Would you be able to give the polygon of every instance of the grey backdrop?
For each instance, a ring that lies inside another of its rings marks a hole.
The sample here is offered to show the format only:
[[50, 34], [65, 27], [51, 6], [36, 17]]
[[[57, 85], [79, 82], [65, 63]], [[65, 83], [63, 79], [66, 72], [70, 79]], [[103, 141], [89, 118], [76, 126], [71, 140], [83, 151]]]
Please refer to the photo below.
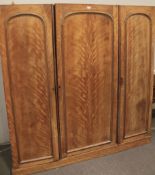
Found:
[[7, 119], [6, 110], [5, 103], [4, 94], [3, 83], [2, 76], [2, 72], [1, 63], [0, 66], [0, 144], [5, 143], [9, 141], [8, 130]]

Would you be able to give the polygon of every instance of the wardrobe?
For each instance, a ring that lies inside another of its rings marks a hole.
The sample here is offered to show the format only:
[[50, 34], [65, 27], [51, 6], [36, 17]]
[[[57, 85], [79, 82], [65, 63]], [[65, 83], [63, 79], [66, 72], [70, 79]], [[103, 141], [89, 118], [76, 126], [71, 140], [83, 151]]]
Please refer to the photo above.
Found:
[[151, 114], [152, 98], [153, 76], [153, 63], [155, 47], [155, 7], [95, 5], [91, 4], [60, 4], [52, 5], [48, 5], [14, 5], [0, 6], [0, 50], [3, 73], [4, 85], [12, 154], [12, 173], [15, 175], [25, 175], [58, 167], [96, 157], [110, 154], [151, 142]]

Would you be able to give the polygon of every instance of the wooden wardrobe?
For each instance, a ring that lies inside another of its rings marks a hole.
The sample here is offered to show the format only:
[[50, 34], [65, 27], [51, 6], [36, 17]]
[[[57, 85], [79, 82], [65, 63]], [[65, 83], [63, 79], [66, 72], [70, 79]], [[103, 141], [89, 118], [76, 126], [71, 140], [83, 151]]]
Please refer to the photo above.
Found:
[[0, 50], [3, 73], [6, 103], [10, 133], [10, 139], [12, 151], [12, 158], [13, 166], [12, 171], [14, 175], [25, 175], [66, 165], [99, 156], [106, 155], [150, 142], [151, 136], [151, 114], [152, 98], [153, 76], [153, 54], [155, 50], [155, 8], [153, 7], [95, 5], [65, 4], [60, 4], [56, 5], [16, 5], [0, 6]]

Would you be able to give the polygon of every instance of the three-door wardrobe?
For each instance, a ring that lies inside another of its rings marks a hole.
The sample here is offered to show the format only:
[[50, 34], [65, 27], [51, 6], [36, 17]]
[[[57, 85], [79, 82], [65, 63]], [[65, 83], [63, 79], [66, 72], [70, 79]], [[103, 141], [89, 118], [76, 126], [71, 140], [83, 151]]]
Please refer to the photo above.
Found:
[[60, 4], [52, 5], [48, 5], [14, 5], [0, 6], [0, 51], [3, 73], [4, 89], [10, 135], [11, 148], [12, 152], [12, 171], [14, 175], [25, 175], [66, 165], [88, 159], [113, 153], [151, 142], [151, 113], [153, 78], [153, 61], [155, 49], [155, 7], [95, 5], [89, 4]]

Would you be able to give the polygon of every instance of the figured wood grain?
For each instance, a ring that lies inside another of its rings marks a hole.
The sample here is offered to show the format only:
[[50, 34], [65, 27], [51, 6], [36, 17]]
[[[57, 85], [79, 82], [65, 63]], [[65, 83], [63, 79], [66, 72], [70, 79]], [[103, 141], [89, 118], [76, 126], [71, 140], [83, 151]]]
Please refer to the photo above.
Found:
[[45, 156], [51, 155], [51, 142], [49, 107], [49, 96], [48, 81], [46, 56], [44, 32], [44, 27], [41, 20], [35, 16], [27, 15], [21, 15], [13, 18], [9, 20], [6, 27], [7, 31], [8, 60], [8, 66], [10, 78], [11, 91], [12, 97], [12, 101], [14, 108], [14, 112], [16, 127], [18, 143], [19, 148], [20, 160], [27, 160]]
[[[12, 150], [13, 170], [13, 175], [22, 174], [31, 174], [36, 172], [58, 167], [107, 154], [113, 153], [146, 143], [150, 143], [150, 135], [152, 91], [151, 88], [153, 85], [152, 77], [153, 67], [152, 61], [155, 41], [154, 24], [155, 11], [153, 7], [119, 7], [119, 20], [118, 17], [118, 6], [88, 5], [66, 5], [56, 5], [55, 10], [56, 16], [53, 15], [53, 8], [49, 5], [26, 5], [0, 6], [0, 53], [2, 56], [3, 75], [11, 145]], [[56, 36], [56, 54], [53, 54], [53, 44], [52, 31]], [[117, 118], [117, 109], [119, 106], [118, 121]], [[118, 85], [118, 71], [119, 73], [119, 88]], [[119, 38], [119, 51], [118, 48], [118, 36]], [[57, 60], [52, 57], [57, 55]], [[55, 17], [57, 21], [52, 21]], [[57, 24], [54, 28], [52, 24]], [[118, 97], [120, 102], [118, 107]], [[118, 52], [120, 58], [118, 61]], [[55, 99], [57, 94], [57, 103]], [[55, 108], [58, 103], [59, 107]], [[56, 31], [53, 30], [56, 26]]]
[[153, 37], [154, 21], [153, 23], [154, 15], [152, 7], [121, 7], [120, 10], [121, 43], [120, 76], [121, 83], [120, 92], [120, 128], [121, 136], [120, 140], [124, 141], [130, 139], [134, 139], [142, 135], [144, 136], [150, 133], [151, 109], [152, 90], [153, 74]]
[[[60, 123], [61, 127], [61, 136], [64, 133], [66, 143], [62, 143], [62, 147], [66, 144], [66, 152], [69, 153], [84, 150], [84, 149], [115, 142], [116, 134], [114, 132], [116, 128], [116, 113], [112, 113], [115, 111], [116, 105], [115, 101], [117, 89], [117, 83], [116, 79], [117, 75], [117, 53], [113, 50], [117, 49], [117, 45], [114, 46], [117, 37], [113, 35], [116, 30], [117, 24], [115, 18], [117, 19], [117, 14], [113, 14], [116, 9], [111, 6], [104, 7], [92, 6], [92, 8], [89, 12], [86, 5], [81, 6], [57, 5], [56, 8], [57, 38], [61, 37], [57, 47], [58, 61], [63, 61], [58, 63], [58, 82], [63, 92], [59, 95], [59, 100], [62, 104], [59, 109], [61, 111], [60, 118], [65, 120]], [[59, 52], [61, 52], [61, 56], [59, 56]], [[64, 101], [60, 101], [62, 97]]]
[[[112, 106], [111, 101], [113, 97], [112, 71], [113, 53], [113, 25], [111, 18], [107, 16], [98, 14], [76, 14], [65, 18], [62, 31], [63, 39], [64, 58], [65, 89], [66, 117], [68, 150], [84, 147], [90, 145], [95, 144], [106, 141], [111, 141], [111, 124]], [[106, 105], [103, 103], [106, 98]], [[69, 50], [73, 51], [68, 54]]]
[[126, 24], [126, 35], [127, 45], [126, 49], [127, 54], [126, 61], [126, 100], [126, 104], [125, 119], [126, 117], [125, 126], [125, 137], [129, 137], [135, 134], [137, 134], [148, 131], [147, 130], [147, 124], [148, 106], [147, 102], [150, 89], [148, 87], [150, 79], [150, 52], [151, 26], [150, 19], [146, 16], [142, 14], [137, 14], [127, 19]]
[[4, 80], [6, 100], [7, 105], [8, 117], [10, 123], [10, 127], [15, 129], [10, 133], [13, 156], [13, 164], [23, 163], [45, 159], [57, 159], [58, 155], [57, 148], [57, 138], [55, 106], [55, 94], [52, 89], [54, 86], [54, 76], [52, 58], [53, 58], [52, 43], [48, 38], [52, 36], [51, 23], [51, 6], [44, 6], [12, 6], [8, 8], [4, 7], [1, 7], [1, 19], [3, 20], [1, 23], [1, 31], [6, 38], [1, 38], [2, 45], [1, 46], [1, 53], [6, 52], [6, 55], [2, 53], [2, 63], [4, 75]]

